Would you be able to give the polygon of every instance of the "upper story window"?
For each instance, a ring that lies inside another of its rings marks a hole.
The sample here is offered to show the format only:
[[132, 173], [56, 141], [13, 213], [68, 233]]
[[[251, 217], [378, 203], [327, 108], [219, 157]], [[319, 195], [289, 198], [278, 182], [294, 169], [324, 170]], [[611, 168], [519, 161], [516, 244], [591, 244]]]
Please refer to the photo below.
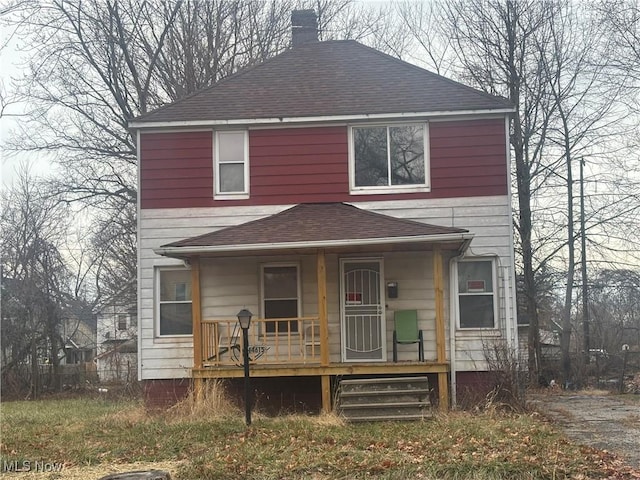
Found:
[[458, 263], [458, 294], [459, 326], [463, 329], [495, 328], [496, 308], [496, 299], [494, 283], [494, 265], [492, 260], [466, 260]]
[[215, 199], [229, 199], [248, 198], [249, 192], [249, 166], [248, 143], [248, 131], [217, 131], [215, 135], [214, 150], [215, 174]]
[[157, 331], [160, 336], [192, 335], [192, 310], [191, 287], [191, 271], [183, 268], [162, 268], [157, 270], [156, 283], [156, 297]]
[[417, 192], [429, 191], [428, 150], [428, 127], [426, 123], [379, 125], [369, 126], [355, 126], [350, 128], [350, 189], [352, 194]]

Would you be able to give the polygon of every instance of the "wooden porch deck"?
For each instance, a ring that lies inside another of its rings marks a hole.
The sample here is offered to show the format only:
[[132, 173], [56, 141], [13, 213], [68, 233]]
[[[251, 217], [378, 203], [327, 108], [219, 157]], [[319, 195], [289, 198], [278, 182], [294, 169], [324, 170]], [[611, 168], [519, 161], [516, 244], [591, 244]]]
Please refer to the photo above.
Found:
[[[449, 363], [427, 362], [404, 362], [392, 363], [388, 362], [362, 363], [331, 363], [327, 366], [302, 364], [276, 365], [251, 365], [250, 370], [252, 377], [308, 376], [339, 375], [400, 375], [409, 374], [448, 373], [450, 368]], [[207, 379], [218, 378], [238, 378], [243, 376], [244, 372], [241, 366], [210, 368], [205, 367], [192, 369], [193, 378]]]

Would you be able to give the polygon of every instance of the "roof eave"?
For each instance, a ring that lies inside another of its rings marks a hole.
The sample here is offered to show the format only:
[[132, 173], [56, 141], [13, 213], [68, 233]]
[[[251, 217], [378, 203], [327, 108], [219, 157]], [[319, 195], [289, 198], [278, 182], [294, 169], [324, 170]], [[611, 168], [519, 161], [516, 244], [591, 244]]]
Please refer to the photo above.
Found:
[[248, 251], [263, 251], [268, 252], [274, 250], [332, 248], [397, 244], [422, 243], [447, 243], [462, 242], [461, 251], [466, 250], [474, 235], [468, 232], [456, 233], [394, 237], [311, 241], [272, 243], [207, 246], [174, 246], [160, 247], [153, 250], [156, 254], [164, 256], [183, 259], [192, 256], [202, 256], [226, 253], [230, 254]]
[[492, 109], [479, 109], [452, 111], [410, 112], [365, 114], [313, 116], [293, 117], [256, 118], [196, 120], [182, 121], [163, 121], [159, 122], [149, 121], [130, 121], [127, 128], [131, 129], [182, 128], [246, 125], [300, 124], [309, 123], [339, 122], [394, 119], [405, 118], [409, 119], [415, 118], [451, 117], [477, 115], [504, 115], [516, 112], [515, 107], [503, 107]]

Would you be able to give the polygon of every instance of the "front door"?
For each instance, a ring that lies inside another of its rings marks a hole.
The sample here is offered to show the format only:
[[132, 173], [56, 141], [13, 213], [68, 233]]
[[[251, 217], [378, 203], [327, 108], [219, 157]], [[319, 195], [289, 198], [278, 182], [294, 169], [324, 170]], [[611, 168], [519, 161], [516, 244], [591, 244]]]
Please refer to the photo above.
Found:
[[383, 264], [381, 259], [341, 259], [341, 300], [342, 346], [342, 361], [349, 362], [386, 361], [386, 333], [384, 303], [383, 274]]

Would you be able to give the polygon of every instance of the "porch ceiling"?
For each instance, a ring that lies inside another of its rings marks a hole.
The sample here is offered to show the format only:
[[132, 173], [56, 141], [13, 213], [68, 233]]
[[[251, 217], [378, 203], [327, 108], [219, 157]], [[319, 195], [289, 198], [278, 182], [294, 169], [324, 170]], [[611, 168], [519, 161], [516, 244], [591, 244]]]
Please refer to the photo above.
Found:
[[158, 254], [171, 257], [186, 258], [193, 256], [228, 256], [235, 253], [249, 254], [310, 253], [322, 248], [328, 251], [345, 252], [401, 250], [423, 250], [432, 248], [436, 244], [443, 248], [464, 250], [474, 236], [468, 230], [427, 224], [368, 211], [343, 203], [326, 203], [322, 204], [300, 204], [271, 216], [164, 245], [154, 250]]

